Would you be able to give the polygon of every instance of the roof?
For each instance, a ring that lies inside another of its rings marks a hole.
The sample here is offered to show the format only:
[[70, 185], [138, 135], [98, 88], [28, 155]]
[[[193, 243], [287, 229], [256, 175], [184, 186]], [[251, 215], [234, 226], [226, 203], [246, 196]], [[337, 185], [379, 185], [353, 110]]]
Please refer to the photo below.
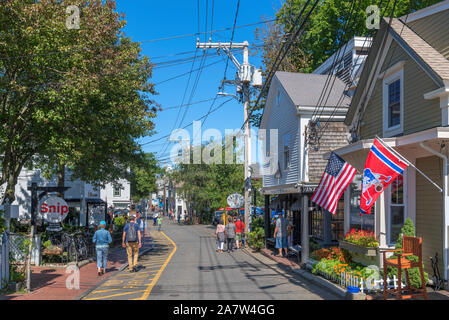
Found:
[[439, 52], [418, 35], [405, 24], [400, 19], [394, 18], [392, 20], [391, 27], [394, 32], [403, 39], [410, 48], [443, 80], [449, 80], [449, 61]]
[[328, 75], [315, 74], [297, 73], [277, 71], [275, 75], [293, 102], [297, 106], [316, 106], [318, 103], [323, 90], [326, 84], [326, 79], [328, 82], [328, 86], [324, 95], [326, 99], [321, 98], [320, 106], [349, 106], [351, 100], [349, 96], [343, 94], [346, 86], [344, 82], [335, 76], [332, 75], [328, 81]]
[[449, 60], [445, 58], [442, 54], [428, 43], [416, 33], [405, 23], [401, 19], [393, 18], [391, 24], [391, 28], [387, 28], [391, 19], [384, 17], [380, 29], [376, 34], [372, 48], [365, 63], [365, 66], [360, 77], [359, 85], [355, 92], [345, 120], [345, 125], [351, 125], [357, 112], [360, 107], [360, 103], [364, 98], [369, 90], [367, 84], [371, 75], [371, 71], [376, 67], [379, 62], [379, 55], [386, 49], [384, 37], [391, 33], [393, 38], [434, 80], [442, 85], [444, 81], [449, 79]]

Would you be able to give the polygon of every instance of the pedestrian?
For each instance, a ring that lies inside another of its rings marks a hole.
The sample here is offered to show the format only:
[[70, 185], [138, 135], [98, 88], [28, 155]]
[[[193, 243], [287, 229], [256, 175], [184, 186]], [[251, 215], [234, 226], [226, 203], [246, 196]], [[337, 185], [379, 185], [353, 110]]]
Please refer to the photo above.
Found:
[[223, 220], [220, 219], [217, 225], [216, 231], [215, 234], [217, 238], [218, 248], [218, 252], [221, 253], [223, 252], [224, 244], [226, 239], [225, 228], [224, 223], [223, 225]]
[[229, 253], [233, 252], [233, 245], [235, 240], [236, 232], [236, 224], [235, 226], [233, 217], [229, 217], [228, 219], [228, 223], [226, 226], [227, 246], [227, 252]]
[[159, 233], [161, 230], [162, 222], [162, 218], [160, 215], [157, 219], [158, 229]]
[[276, 240], [276, 246], [274, 247], [278, 248], [279, 252], [279, 256], [282, 256], [282, 249], [284, 249], [285, 253], [286, 256], [287, 254], [288, 246], [287, 235], [288, 237], [287, 230], [289, 224], [288, 220], [284, 217], [284, 213], [280, 213], [277, 220], [276, 221], [276, 225], [274, 233], [274, 236]]
[[243, 239], [242, 235], [243, 235], [245, 229], [245, 225], [243, 221], [242, 223], [241, 217], [238, 217], [236, 224], [235, 222], [236, 230], [236, 245], [237, 249], [240, 249], [240, 245], [242, 245], [243, 248], [243, 243], [241, 243], [242, 239]]
[[107, 266], [107, 260], [109, 245], [112, 241], [111, 233], [106, 229], [106, 222], [101, 220], [100, 224], [100, 228], [95, 232], [92, 240], [96, 247], [97, 259], [97, 268], [98, 276], [105, 274]]
[[141, 234], [139, 226], [135, 222], [136, 219], [135, 216], [130, 216], [129, 220], [130, 222], [126, 224], [123, 230], [122, 243], [122, 247], [126, 248], [128, 259], [129, 267], [128, 265], [129, 272], [137, 272], [137, 265], [139, 250], [141, 247]]
[[177, 218], [178, 224], [180, 224], [181, 215], [179, 212]]

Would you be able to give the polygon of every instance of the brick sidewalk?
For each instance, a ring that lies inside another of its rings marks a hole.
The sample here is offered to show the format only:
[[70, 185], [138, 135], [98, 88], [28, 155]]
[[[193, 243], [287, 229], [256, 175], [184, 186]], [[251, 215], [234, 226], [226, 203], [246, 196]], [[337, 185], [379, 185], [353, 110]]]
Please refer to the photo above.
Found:
[[[25, 294], [16, 294], [0, 295], [0, 300], [72, 300], [77, 298], [85, 292], [116, 273], [122, 267], [127, 263], [127, 259], [126, 248], [118, 247], [110, 250], [108, 257], [108, 267], [105, 275], [98, 276], [96, 262], [92, 262], [80, 268], [80, 290], [71, 289], [67, 289], [65, 282], [70, 273], [65, 273], [66, 268], [62, 267], [32, 267], [32, 292]], [[151, 249], [152, 245], [152, 240], [149, 234], [149, 229], [147, 226], [147, 235], [144, 239], [144, 244], [140, 250], [140, 252]]]

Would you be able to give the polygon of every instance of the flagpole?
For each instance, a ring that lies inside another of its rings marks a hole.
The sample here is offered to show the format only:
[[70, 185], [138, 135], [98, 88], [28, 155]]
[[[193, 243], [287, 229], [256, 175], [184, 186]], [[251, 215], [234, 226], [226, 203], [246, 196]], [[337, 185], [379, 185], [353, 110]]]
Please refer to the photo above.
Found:
[[412, 163], [395, 150], [387, 145], [381, 138], [376, 135], [376, 137], [381, 144], [386, 148], [391, 151], [409, 165], [411, 166], [418, 172], [423, 176], [437, 188], [441, 192], [443, 192], [442, 188], [439, 186], [432, 180], [419, 169]]

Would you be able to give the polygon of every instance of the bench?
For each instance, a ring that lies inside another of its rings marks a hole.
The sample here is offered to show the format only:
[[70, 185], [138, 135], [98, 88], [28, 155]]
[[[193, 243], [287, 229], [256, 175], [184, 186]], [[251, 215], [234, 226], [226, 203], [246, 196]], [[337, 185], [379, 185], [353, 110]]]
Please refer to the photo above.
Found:
[[287, 257], [290, 256], [296, 256], [298, 261], [298, 266], [300, 262], [300, 259], [301, 247], [298, 243], [297, 245], [291, 246], [288, 247], [288, 250]]

